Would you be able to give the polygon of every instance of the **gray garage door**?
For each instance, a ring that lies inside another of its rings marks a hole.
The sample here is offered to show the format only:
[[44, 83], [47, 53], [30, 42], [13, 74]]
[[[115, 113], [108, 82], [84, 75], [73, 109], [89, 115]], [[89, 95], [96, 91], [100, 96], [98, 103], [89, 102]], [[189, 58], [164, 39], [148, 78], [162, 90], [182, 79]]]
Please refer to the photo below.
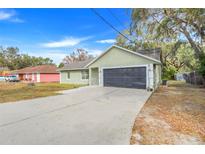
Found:
[[146, 67], [134, 67], [130, 68], [120, 68], [104, 69], [103, 72], [103, 76], [104, 86], [119, 87], [133, 88], [146, 89]]

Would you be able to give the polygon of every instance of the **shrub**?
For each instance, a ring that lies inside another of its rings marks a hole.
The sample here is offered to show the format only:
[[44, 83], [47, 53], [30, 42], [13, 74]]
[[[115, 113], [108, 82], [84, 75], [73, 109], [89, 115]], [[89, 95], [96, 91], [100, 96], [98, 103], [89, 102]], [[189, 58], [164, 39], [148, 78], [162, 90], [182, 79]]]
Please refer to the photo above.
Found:
[[177, 71], [175, 70], [177, 69], [171, 66], [168, 66], [163, 68], [163, 72], [162, 79], [165, 80], [170, 80], [174, 79], [174, 76]]

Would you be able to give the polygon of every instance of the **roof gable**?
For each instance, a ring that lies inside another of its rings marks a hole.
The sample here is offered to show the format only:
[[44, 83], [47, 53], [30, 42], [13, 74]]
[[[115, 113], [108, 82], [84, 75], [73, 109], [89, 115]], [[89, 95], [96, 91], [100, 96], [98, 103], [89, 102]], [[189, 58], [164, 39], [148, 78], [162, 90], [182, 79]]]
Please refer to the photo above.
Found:
[[137, 52], [132, 51], [118, 46], [116, 45], [114, 45], [112, 46], [106, 50], [106, 51], [96, 58], [86, 65], [86, 67], [90, 66], [92, 64], [102, 57], [107, 53], [113, 48], [121, 49], [122, 51], [130, 53], [136, 56], [142, 57], [142, 58], [153, 61], [153, 62], [161, 64], [162, 63], [158, 60], [144, 55]]

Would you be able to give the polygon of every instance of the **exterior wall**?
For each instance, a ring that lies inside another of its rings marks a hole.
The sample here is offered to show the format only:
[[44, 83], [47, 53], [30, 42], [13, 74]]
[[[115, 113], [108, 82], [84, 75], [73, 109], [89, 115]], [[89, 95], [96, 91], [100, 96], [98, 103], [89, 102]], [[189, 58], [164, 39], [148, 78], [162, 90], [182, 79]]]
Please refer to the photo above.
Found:
[[[31, 81], [33, 81], [32, 79], [32, 74], [28, 73], [29, 74], [20, 74], [18, 75], [20, 80]], [[35, 81], [34, 79], [34, 83]]]
[[155, 78], [156, 83], [155, 88], [157, 88], [161, 83], [161, 73], [162, 69], [161, 71], [161, 65], [156, 65], [155, 75], [156, 79]]
[[[17, 75], [19, 79], [19, 80], [30, 81], [36, 82], [36, 79], [35, 74], [31, 74], [30, 73], [26, 74], [17, 74]], [[33, 78], [33, 76], [34, 76], [34, 77]]]
[[92, 68], [94, 68], [98, 67], [99, 69], [99, 77], [100, 75], [99, 81], [99, 85], [103, 86], [103, 68], [114, 67], [120, 67], [139, 66], [143, 66], [147, 67], [147, 88], [149, 88], [154, 89], [155, 87], [154, 83], [155, 79], [155, 75], [153, 65], [155, 62], [151, 60], [138, 56], [136, 56], [131, 53], [123, 51], [122, 49], [112, 48], [111, 51], [108, 52], [99, 59], [89, 66], [89, 71], [92, 78], [92, 71], [91, 73]]
[[60, 80], [60, 75], [58, 74], [40, 74], [40, 82], [59, 82]]
[[[59, 82], [60, 80], [60, 75], [58, 74], [40, 74], [40, 82]], [[20, 74], [18, 75], [20, 80], [28, 81], [37, 82], [37, 73], [29, 73], [27, 74]]]
[[155, 80], [154, 65], [152, 64], [148, 64], [147, 67], [147, 88], [150, 89], [155, 89]]
[[156, 89], [161, 83], [161, 65], [155, 65], [154, 68], [153, 72], [154, 70], [154, 89]]
[[40, 73], [36, 73], [36, 82], [41, 82], [40, 77]]
[[23, 74], [17, 74], [19, 79], [19, 80], [23, 80], [24, 76]]
[[[65, 83], [76, 84], [89, 84], [89, 79], [82, 79], [82, 76], [81, 71], [83, 70], [78, 70], [68, 71], [64, 70], [66, 71], [61, 71], [60, 74], [61, 78], [60, 79], [61, 83]], [[67, 78], [67, 73], [70, 72], [70, 79]]]
[[37, 82], [37, 74], [34, 73], [33, 76], [34, 74], [34, 81]]
[[99, 85], [99, 75], [98, 68], [92, 68], [91, 71], [90, 76], [89, 74], [90, 78], [90, 85]]
[[110, 67], [123, 66], [136, 65], [151, 64], [156, 63], [151, 60], [141, 57], [134, 55], [133, 54], [122, 50], [117, 48], [112, 48], [111, 51], [108, 52], [99, 59], [89, 66], [89, 68], [96, 67]]

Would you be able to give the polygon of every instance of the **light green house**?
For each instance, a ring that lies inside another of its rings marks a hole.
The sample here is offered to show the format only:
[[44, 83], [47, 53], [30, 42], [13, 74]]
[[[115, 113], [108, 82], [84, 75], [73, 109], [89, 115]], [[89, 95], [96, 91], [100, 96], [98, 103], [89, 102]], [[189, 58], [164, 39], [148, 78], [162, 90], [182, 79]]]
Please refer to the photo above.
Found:
[[60, 71], [60, 83], [71, 83], [80, 84], [95, 85], [113, 87], [137, 88], [144, 89], [156, 89], [161, 82], [161, 63], [159, 59], [158, 49], [136, 51], [136, 52], [114, 45], [99, 56], [94, 59], [90, 59], [88, 60], [70, 64], [63, 67]]

